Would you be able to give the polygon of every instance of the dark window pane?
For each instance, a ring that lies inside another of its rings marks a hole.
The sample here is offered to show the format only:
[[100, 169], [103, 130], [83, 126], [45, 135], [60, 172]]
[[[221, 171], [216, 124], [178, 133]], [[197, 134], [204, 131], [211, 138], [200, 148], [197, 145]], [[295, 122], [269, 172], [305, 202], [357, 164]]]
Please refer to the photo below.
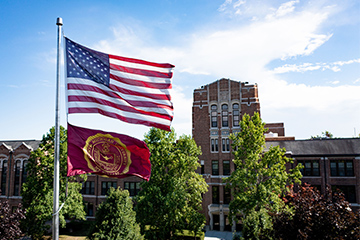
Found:
[[211, 108], [211, 127], [217, 127], [217, 107], [216, 105], [212, 105]]
[[218, 160], [213, 160], [212, 163], [212, 175], [219, 175], [219, 164]]
[[353, 162], [351, 161], [347, 161], [346, 164], [346, 175], [349, 176], [354, 176], [353, 167]]
[[222, 106], [222, 127], [228, 127], [228, 116], [227, 118], [228, 112], [228, 105], [224, 104]]
[[344, 162], [338, 162], [338, 170], [339, 176], [345, 176], [345, 166]]
[[223, 163], [223, 175], [230, 175], [230, 161], [226, 160], [224, 160]]
[[331, 176], [337, 176], [337, 166], [336, 162], [333, 162], [333, 160], [330, 164], [331, 172]]
[[140, 190], [140, 182], [125, 182], [124, 185], [124, 189], [128, 190], [129, 191], [129, 195], [132, 196], [136, 196]]
[[212, 186], [212, 203], [215, 204], [219, 204], [219, 186]]
[[224, 204], [229, 204], [231, 200], [231, 196], [230, 191], [228, 188], [224, 187]]

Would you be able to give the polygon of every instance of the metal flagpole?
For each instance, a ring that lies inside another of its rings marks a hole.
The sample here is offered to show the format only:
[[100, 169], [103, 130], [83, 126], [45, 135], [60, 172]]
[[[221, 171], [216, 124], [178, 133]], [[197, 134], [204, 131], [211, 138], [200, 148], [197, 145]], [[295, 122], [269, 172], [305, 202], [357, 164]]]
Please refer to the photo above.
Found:
[[56, 25], [58, 26], [57, 47], [57, 64], [56, 95], [55, 118], [55, 130], [54, 163], [54, 181], [53, 188], [54, 186], [53, 203], [53, 209], [52, 232], [52, 240], [58, 240], [59, 238], [59, 192], [60, 184], [59, 177], [60, 163], [59, 159], [60, 147], [60, 136], [59, 113], [60, 91], [60, 58], [61, 36], [62, 18], [58, 17]]

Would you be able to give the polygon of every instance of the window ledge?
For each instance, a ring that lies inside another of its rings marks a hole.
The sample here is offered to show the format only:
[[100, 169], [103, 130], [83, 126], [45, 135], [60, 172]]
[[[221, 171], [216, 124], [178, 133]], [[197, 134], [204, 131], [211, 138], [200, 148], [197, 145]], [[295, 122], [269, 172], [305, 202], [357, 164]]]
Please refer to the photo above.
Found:
[[330, 178], [356, 178], [356, 176], [330, 176]]

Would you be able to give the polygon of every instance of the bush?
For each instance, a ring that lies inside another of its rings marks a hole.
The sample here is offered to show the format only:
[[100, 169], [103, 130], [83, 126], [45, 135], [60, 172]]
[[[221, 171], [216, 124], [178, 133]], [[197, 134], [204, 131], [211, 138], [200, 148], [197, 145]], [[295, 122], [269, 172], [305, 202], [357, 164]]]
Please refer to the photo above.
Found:
[[104, 240], [140, 240], [144, 238], [140, 233], [140, 228], [136, 220], [136, 215], [133, 209], [133, 205], [132, 201], [129, 196], [129, 193], [126, 189], [125, 191], [118, 189], [111, 188], [108, 194], [106, 201], [101, 204], [98, 209], [96, 213], [96, 217], [95, 222], [88, 236], [89, 239]]
[[272, 220], [268, 212], [265, 208], [261, 208], [260, 210], [256, 211], [255, 209], [251, 210], [247, 216], [242, 219], [243, 225], [242, 235], [242, 239], [254, 239], [258, 240], [263, 239], [271, 239], [270, 235], [272, 230]]
[[340, 192], [333, 193], [329, 187], [326, 188], [325, 196], [321, 195], [319, 191], [315, 189], [308, 184], [303, 184], [296, 193], [293, 189], [283, 198], [287, 205], [292, 207], [294, 210], [294, 214], [286, 213], [281, 213], [274, 215], [274, 232], [276, 239], [305, 239], [309, 240], [316, 239], [360, 239], [360, 212], [355, 213], [351, 210], [349, 202], [345, 201], [344, 195]]
[[25, 211], [22, 210], [22, 207], [20, 203], [14, 212], [13, 213], [7, 200], [0, 200], [0, 240], [16, 239], [22, 235], [22, 232], [20, 228], [20, 221], [25, 218]]

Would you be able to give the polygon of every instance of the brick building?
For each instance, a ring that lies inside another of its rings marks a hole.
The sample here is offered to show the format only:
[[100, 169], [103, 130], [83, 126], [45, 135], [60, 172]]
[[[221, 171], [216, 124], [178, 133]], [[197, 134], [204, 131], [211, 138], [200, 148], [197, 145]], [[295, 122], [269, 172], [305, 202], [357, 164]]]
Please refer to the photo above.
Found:
[[[257, 85], [240, 82], [227, 79], [221, 79], [193, 91], [192, 128], [193, 137], [198, 145], [201, 146], [202, 154], [199, 158], [201, 165], [199, 172], [205, 179], [210, 189], [203, 197], [203, 212], [206, 217], [207, 229], [226, 231], [232, 230], [227, 218], [228, 210], [228, 205], [231, 200], [230, 192], [225, 189], [225, 185], [222, 180], [230, 175], [234, 168], [231, 144], [229, 135], [240, 131], [239, 122], [245, 113], [251, 115], [255, 112], [260, 112], [260, 106]], [[286, 148], [288, 157], [294, 158], [294, 164], [301, 163], [305, 166], [302, 181], [307, 182], [317, 187], [323, 192], [326, 185], [343, 190], [347, 199], [353, 207], [360, 208], [360, 138], [340, 139], [329, 139], [297, 140], [293, 137], [285, 137], [284, 123], [267, 123], [266, 127], [270, 130], [266, 135], [266, 146], [278, 146]], [[8, 199], [11, 206], [15, 207], [21, 200], [21, 185], [26, 179], [27, 173], [25, 167], [31, 152], [39, 147], [40, 140], [18, 141], [0, 141], [0, 184], [1, 190], [0, 199]], [[82, 193], [86, 206], [88, 219], [94, 218], [96, 208], [106, 197], [107, 190], [111, 187], [119, 187], [129, 190], [131, 196], [135, 196], [140, 190], [140, 184], [142, 180], [136, 177], [130, 177], [122, 179], [106, 178], [94, 175], [89, 175], [87, 180], [83, 185]]]
[[[0, 187], [1, 191], [0, 195], [0, 199], [8, 199], [11, 207], [16, 207], [21, 201], [21, 186], [23, 182], [25, 182], [27, 174], [25, 167], [32, 151], [38, 148], [41, 142], [38, 140], [28, 140], [26, 141], [0, 141]], [[124, 179], [120, 179], [100, 177], [96, 175], [89, 175], [86, 182], [83, 185], [82, 191], [87, 213], [87, 218], [90, 219], [94, 218], [96, 207], [105, 199], [107, 191], [110, 187], [120, 187], [123, 189], [129, 189], [130, 196], [134, 196], [139, 192], [141, 179], [137, 177], [129, 177]]]
[[[209, 187], [208, 192], [204, 195], [203, 202], [203, 211], [206, 217], [206, 221], [210, 229], [219, 230], [231, 230], [227, 217], [228, 213], [228, 205], [231, 199], [230, 192], [225, 189], [225, 185], [222, 180], [225, 177], [229, 176], [234, 169], [234, 165], [232, 161], [231, 145], [229, 135], [240, 131], [240, 120], [245, 113], [251, 115], [255, 112], [260, 112], [260, 105], [258, 95], [258, 89], [256, 84], [252, 84], [244, 83], [227, 79], [221, 79], [210, 84], [206, 85], [194, 90], [193, 97], [192, 120], [193, 127], [192, 131], [193, 137], [197, 144], [201, 146], [202, 154], [200, 157], [201, 171]], [[278, 125], [274, 125], [274, 130], [281, 130], [281, 128], [277, 129]]]
[[[193, 139], [201, 146], [202, 154], [200, 158], [201, 168], [199, 172], [203, 175], [209, 187], [209, 191], [203, 197], [203, 212], [206, 217], [207, 229], [226, 231], [235, 230], [235, 223], [232, 230], [227, 217], [229, 211], [228, 207], [231, 200], [231, 194], [225, 187], [222, 179], [229, 176], [234, 169], [231, 145], [229, 135], [240, 131], [239, 122], [245, 113], [252, 116], [254, 112], [260, 112], [260, 106], [257, 85], [239, 82], [228, 79], [221, 79], [193, 91], [192, 127]], [[267, 146], [273, 145], [287, 148], [287, 156], [295, 158], [294, 164], [301, 162], [305, 167], [303, 171], [304, 178], [302, 180], [316, 186], [324, 192], [327, 183], [335, 188], [339, 188], [344, 191], [348, 201], [355, 207], [359, 207], [360, 199], [360, 138], [348, 139], [306, 140], [297, 140], [293, 137], [285, 137], [284, 123], [268, 123], [265, 127], [269, 129], [266, 135]]]
[[308, 183], [317, 188], [324, 194], [327, 185], [330, 185], [333, 190], [340, 189], [345, 195], [346, 200], [349, 202], [354, 209], [360, 208], [360, 138], [311, 139], [307, 140], [286, 140], [280, 141], [275, 138], [268, 138], [266, 143], [267, 147], [271, 146], [278, 146], [287, 150], [287, 156], [294, 159], [294, 164], [300, 163], [305, 167], [301, 170], [303, 176], [302, 181]]
[[8, 199], [11, 206], [14, 207], [18, 205], [21, 201], [21, 187], [22, 183], [26, 181], [27, 172], [26, 171], [26, 165], [30, 155], [31, 151], [38, 148], [40, 141], [36, 140], [27, 140], [25, 141], [0, 141], [0, 184], [1, 188], [0, 199]]

